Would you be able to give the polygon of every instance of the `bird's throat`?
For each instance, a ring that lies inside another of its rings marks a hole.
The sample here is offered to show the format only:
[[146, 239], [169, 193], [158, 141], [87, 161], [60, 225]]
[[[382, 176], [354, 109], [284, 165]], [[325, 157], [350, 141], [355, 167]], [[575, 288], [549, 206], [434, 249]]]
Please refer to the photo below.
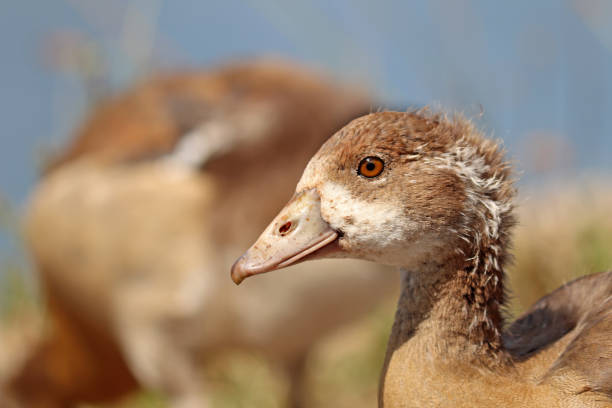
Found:
[[[500, 308], [503, 301], [502, 272], [492, 270], [483, 263], [477, 264], [476, 268], [460, 259], [447, 262], [426, 264], [418, 271], [402, 270], [402, 291], [399, 299], [395, 320], [389, 341], [382, 379], [384, 385], [386, 370], [399, 368], [390, 366], [395, 359], [401, 360], [405, 369], [413, 368], [416, 375], [428, 372], [424, 367], [439, 365], [450, 365], [457, 364], [491, 368], [502, 366], [508, 364], [508, 356], [502, 345], [501, 330], [503, 324]], [[401, 357], [395, 356], [399, 352]]]

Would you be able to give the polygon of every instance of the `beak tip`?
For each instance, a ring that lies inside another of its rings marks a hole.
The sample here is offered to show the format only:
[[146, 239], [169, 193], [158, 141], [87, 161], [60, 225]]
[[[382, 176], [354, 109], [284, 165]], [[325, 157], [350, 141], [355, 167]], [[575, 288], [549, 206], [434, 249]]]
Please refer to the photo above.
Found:
[[243, 255], [235, 261], [231, 268], [231, 273], [230, 273], [232, 281], [237, 285], [240, 285], [245, 278], [246, 277], [244, 273], [242, 273], [241, 261], [243, 261], [244, 257], [244, 255]]

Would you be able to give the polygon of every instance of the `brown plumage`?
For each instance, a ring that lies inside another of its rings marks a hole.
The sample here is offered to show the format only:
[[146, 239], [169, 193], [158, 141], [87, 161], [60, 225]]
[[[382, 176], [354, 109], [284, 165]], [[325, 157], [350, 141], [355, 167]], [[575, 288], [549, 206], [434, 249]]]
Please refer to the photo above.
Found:
[[[25, 407], [69, 407], [81, 402], [109, 401], [142, 385], [168, 394], [172, 406], [201, 408], [208, 403], [198, 371], [198, 360], [228, 347], [242, 347], [264, 353], [286, 368], [292, 381], [291, 402], [296, 405], [303, 402], [299, 383], [306, 353], [315, 341], [338, 325], [359, 317], [394, 286], [392, 273], [382, 279], [361, 266], [328, 265], [299, 279], [260, 281], [239, 296], [223, 272], [225, 263], [252, 239], [284, 201], [307, 160], [327, 135], [370, 108], [368, 97], [355, 89], [333, 84], [306, 70], [278, 61], [256, 61], [228, 65], [212, 71], [175, 74], [148, 81], [94, 109], [72, 143], [52, 164], [34, 193], [27, 214], [27, 238], [39, 272], [48, 308], [50, 330], [13, 381], [11, 386]], [[347, 276], [355, 274], [360, 278], [347, 282]]]
[[541, 299], [508, 327], [504, 334], [504, 345], [516, 361], [524, 361], [565, 336], [569, 341], [562, 353], [554, 362], [544, 376], [545, 381], [567, 381], [563, 374], [568, 371], [583, 378], [581, 392], [592, 391], [612, 397], [612, 271], [583, 277], [566, 284]]
[[[250, 275], [284, 267], [298, 260], [332, 257], [359, 258], [402, 268], [403, 285], [381, 380], [379, 403], [385, 407], [492, 407], [600, 407], [612, 405], [612, 349], [612, 271], [587, 277], [568, 284], [540, 301], [504, 332], [504, 271], [510, 258], [510, 231], [514, 225], [513, 204], [515, 193], [511, 169], [497, 143], [483, 137], [466, 119], [423, 111], [411, 112], [380, 112], [357, 119], [331, 137], [310, 161], [296, 189], [296, 195], [232, 269], [232, 278], [238, 282]], [[384, 162], [383, 171], [363, 174], [360, 164], [368, 157]], [[278, 234], [279, 227], [288, 220], [293, 224], [290, 233]]]

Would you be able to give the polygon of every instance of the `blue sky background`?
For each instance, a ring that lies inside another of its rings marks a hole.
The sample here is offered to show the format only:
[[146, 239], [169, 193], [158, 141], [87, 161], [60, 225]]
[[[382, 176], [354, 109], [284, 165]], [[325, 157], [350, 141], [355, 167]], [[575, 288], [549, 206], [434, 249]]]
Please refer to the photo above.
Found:
[[426, 1], [312, 0], [300, 2], [257, 0], [212, 2], [192, 0], [24, 0], [16, 1], [0, 0], [0, 109], [2, 121], [0, 160], [0, 195], [19, 208], [36, 179], [38, 157], [42, 149], [60, 146], [87, 110], [89, 99], [82, 80], [82, 65], [116, 91], [138, 78], [162, 68], [211, 65], [229, 58], [264, 55], [284, 56], [330, 71], [340, 78], [362, 82], [390, 105], [433, 104], [480, 116], [479, 122], [487, 131], [504, 140], [523, 172], [523, 180], [534, 180], [543, 175], [570, 175], [585, 171], [607, 174], [612, 166], [612, 3], [605, 0], [589, 1], [450, 1], [434, 0]]

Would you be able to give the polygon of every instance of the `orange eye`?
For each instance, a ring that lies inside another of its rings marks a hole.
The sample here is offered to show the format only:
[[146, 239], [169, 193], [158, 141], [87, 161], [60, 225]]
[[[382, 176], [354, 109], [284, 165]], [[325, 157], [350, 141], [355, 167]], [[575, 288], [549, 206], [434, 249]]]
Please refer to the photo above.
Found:
[[377, 176], [381, 174], [384, 168], [384, 162], [378, 157], [371, 156], [363, 159], [359, 164], [358, 170], [358, 174], [368, 178], [372, 178]]

